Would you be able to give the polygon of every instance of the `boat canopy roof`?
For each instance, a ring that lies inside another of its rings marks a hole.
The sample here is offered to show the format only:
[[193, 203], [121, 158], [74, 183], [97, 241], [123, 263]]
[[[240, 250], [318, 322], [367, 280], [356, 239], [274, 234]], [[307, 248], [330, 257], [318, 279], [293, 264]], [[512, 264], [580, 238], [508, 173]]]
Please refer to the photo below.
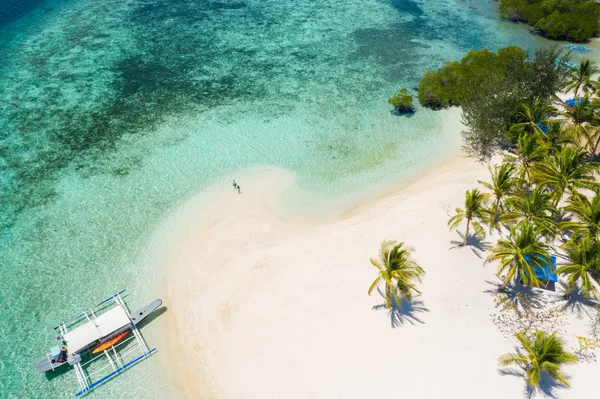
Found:
[[117, 306], [101, 314], [80, 326], [64, 334], [63, 339], [67, 342], [68, 353], [75, 353], [89, 345], [91, 343], [112, 333], [121, 328], [126, 326], [131, 323], [129, 316], [123, 307]]

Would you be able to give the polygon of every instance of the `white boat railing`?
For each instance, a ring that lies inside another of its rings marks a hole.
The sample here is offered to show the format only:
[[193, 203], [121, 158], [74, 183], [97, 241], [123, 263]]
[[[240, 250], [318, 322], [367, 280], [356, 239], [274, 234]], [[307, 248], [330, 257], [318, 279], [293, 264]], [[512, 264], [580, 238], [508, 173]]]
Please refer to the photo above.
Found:
[[[75, 316], [70, 319], [65, 321], [54, 327], [55, 330], [61, 328], [61, 326], [65, 328], [65, 333], [66, 331], [66, 325], [70, 324], [83, 317], [90, 318], [87, 314], [88, 311], [92, 311], [89, 309]], [[119, 296], [120, 299], [120, 295], [127, 291], [124, 289], [105, 299], [93, 307], [93, 308], [97, 308], [107, 302], [118, 296]]]
[[[59, 330], [61, 335], [67, 334], [68, 330], [82, 322], [96, 321], [97, 315], [104, 313], [104, 309], [116, 306], [122, 307], [129, 318], [132, 335], [126, 339], [116, 343], [95, 356], [89, 352], [78, 354], [90, 353], [91, 358], [87, 361], [73, 364], [80, 389], [74, 396], [78, 397], [90, 391], [156, 352], [156, 348], [149, 349], [142, 335], [136, 327], [129, 310], [121, 295], [126, 291], [122, 290], [103, 300], [98, 304], [75, 316], [57, 325], [54, 329]], [[106, 364], [98, 364], [99, 368], [90, 365], [100, 358], [105, 358]], [[136, 345], [129, 347], [126, 346], [135, 340]], [[138, 355], [131, 358], [131, 354], [138, 352]], [[101, 377], [94, 381], [97, 376]], [[117, 351], [118, 347], [123, 349]]]

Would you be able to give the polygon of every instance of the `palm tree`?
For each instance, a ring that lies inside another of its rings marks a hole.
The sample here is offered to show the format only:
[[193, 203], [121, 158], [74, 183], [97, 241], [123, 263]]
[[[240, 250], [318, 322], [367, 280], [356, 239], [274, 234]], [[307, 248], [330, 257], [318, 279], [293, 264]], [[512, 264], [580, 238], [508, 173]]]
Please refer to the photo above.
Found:
[[548, 154], [552, 155], [560, 151], [566, 144], [575, 144], [575, 141], [571, 132], [563, 127], [563, 122], [559, 120], [555, 120], [547, 122], [547, 132], [542, 134], [538, 135], [538, 140], [545, 148]]
[[550, 257], [548, 252], [549, 248], [545, 243], [541, 242], [541, 229], [528, 221], [520, 221], [519, 223], [510, 227], [510, 233], [507, 239], [500, 239], [495, 246], [491, 249], [491, 253], [487, 258], [485, 263], [489, 263], [493, 261], [500, 261], [497, 274], [507, 273], [498, 291], [503, 291], [513, 278], [517, 281], [520, 277], [524, 284], [528, 284], [535, 287], [539, 286], [540, 282], [535, 273], [534, 267], [541, 267], [550, 262]]
[[586, 147], [592, 158], [593, 159], [596, 157], [599, 145], [600, 145], [600, 127], [596, 126], [587, 126], [583, 131], [583, 133], [585, 140]]
[[535, 224], [547, 236], [553, 236], [556, 232], [557, 228], [555, 215], [556, 210], [551, 201], [551, 195], [545, 192], [544, 188], [540, 186], [536, 186], [533, 190], [529, 190], [526, 186], [507, 199], [505, 203], [508, 209], [502, 216], [502, 222], [514, 222], [522, 220]]
[[600, 71], [595, 65], [596, 64], [588, 59], [581, 60], [578, 68], [572, 71], [569, 79], [566, 84], [566, 91], [574, 90], [574, 97], [576, 98], [579, 90], [581, 89], [584, 94], [595, 91], [598, 85], [592, 80], [592, 76]]
[[472, 189], [465, 192], [465, 209], [456, 208], [456, 215], [455, 215], [449, 219], [448, 224], [451, 230], [457, 226], [466, 219], [466, 229], [462, 246], [466, 246], [469, 233], [469, 229], [472, 224], [475, 234], [481, 238], [485, 238], [485, 232], [482, 225], [488, 218], [490, 213], [486, 206], [486, 195], [482, 193], [477, 189]]
[[491, 182], [481, 181], [478, 182], [491, 192], [487, 194], [494, 198], [493, 208], [494, 212], [490, 219], [493, 225], [496, 225], [503, 210], [502, 206], [505, 198], [514, 192], [517, 184], [519, 180], [515, 176], [516, 168], [513, 164], [507, 163], [503, 163], [499, 166], [494, 164], [494, 167], [488, 166], [491, 177]]
[[581, 280], [581, 291], [585, 297], [598, 299], [598, 291], [595, 285], [595, 281], [591, 273], [593, 271], [600, 273], [600, 242], [592, 240], [587, 236], [578, 241], [571, 240], [562, 246], [566, 253], [568, 259], [567, 263], [557, 269], [557, 273], [567, 275], [567, 282], [564, 296], [568, 297], [575, 286]]
[[537, 183], [548, 186], [552, 190], [556, 206], [566, 191], [573, 195], [577, 189], [582, 188], [593, 189], [598, 186], [595, 177], [598, 167], [596, 163], [584, 161], [588, 154], [584, 149], [574, 146], [566, 146], [553, 156], [547, 158], [542, 161], [537, 163], [534, 168], [534, 179]]
[[415, 286], [415, 281], [421, 282], [421, 278], [425, 273], [424, 269], [411, 259], [410, 255], [412, 249], [404, 245], [404, 242], [397, 242], [393, 240], [387, 240], [382, 242], [378, 260], [371, 258], [371, 262], [379, 271], [379, 275], [370, 286], [368, 292], [369, 296], [382, 280], [385, 282], [385, 299], [387, 308], [391, 308], [393, 298], [396, 304], [400, 303], [401, 298], [405, 298], [407, 301], [411, 302], [413, 298], [413, 292], [420, 294], [420, 292]]
[[529, 103], [525, 103], [521, 104], [517, 117], [519, 122], [512, 125], [510, 129], [511, 132], [525, 132], [527, 131], [531, 133], [536, 131], [540, 133], [543, 133], [538, 123], [547, 121], [552, 116], [556, 114], [557, 110], [549, 104], [547, 100], [543, 99], [539, 99]]
[[597, 188], [591, 200], [587, 197], [583, 195], [578, 195], [571, 197], [568, 204], [565, 209], [573, 214], [577, 217], [578, 221], [565, 221], [560, 224], [561, 229], [565, 229], [573, 231], [573, 235], [576, 239], [587, 235], [591, 241], [597, 241], [600, 233], [600, 188]]
[[553, 379], [568, 387], [569, 386], [568, 379], [570, 378], [561, 371], [561, 366], [575, 363], [579, 360], [576, 355], [568, 352], [565, 348], [565, 344], [562, 339], [556, 336], [556, 332], [549, 334], [544, 331], [539, 330], [534, 332], [533, 337], [529, 337], [523, 333], [517, 333], [516, 336], [522, 347], [515, 352], [506, 354], [500, 357], [499, 362], [502, 366], [515, 364], [524, 368], [527, 378], [528, 385], [533, 388], [539, 385], [543, 372]]
[[589, 141], [590, 132], [589, 131], [589, 124], [595, 121], [594, 108], [589, 100], [589, 98], [586, 94], [583, 98], [575, 101], [574, 106], [568, 106], [564, 114], [570, 122], [568, 128], [572, 131], [575, 138], [581, 141], [585, 140]]
[[524, 178], [529, 182], [531, 182], [530, 170], [534, 163], [543, 160], [546, 155], [546, 149], [540, 144], [536, 134], [531, 134], [525, 133], [518, 137], [517, 143], [516, 154], [510, 156], [509, 161], [519, 164], [519, 177]]

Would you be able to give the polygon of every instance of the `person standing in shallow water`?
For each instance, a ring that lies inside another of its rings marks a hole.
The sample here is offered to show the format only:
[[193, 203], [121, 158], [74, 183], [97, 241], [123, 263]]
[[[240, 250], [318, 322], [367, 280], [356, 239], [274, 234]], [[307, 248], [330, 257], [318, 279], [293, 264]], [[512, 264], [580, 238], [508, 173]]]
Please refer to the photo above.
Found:
[[234, 189], [236, 189], [238, 186], [236, 180], [234, 179], [232, 184]]

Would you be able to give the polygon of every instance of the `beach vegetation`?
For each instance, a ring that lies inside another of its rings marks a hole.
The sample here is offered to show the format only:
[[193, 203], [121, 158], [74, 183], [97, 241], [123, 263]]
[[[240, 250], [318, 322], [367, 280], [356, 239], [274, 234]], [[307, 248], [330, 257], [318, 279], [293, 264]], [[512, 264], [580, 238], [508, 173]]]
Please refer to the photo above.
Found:
[[401, 242], [390, 240], [386, 240], [382, 242], [378, 258], [371, 258], [371, 264], [378, 269], [379, 274], [368, 289], [369, 296], [383, 281], [385, 285], [384, 289], [385, 305], [388, 308], [392, 308], [393, 304], [399, 305], [402, 299], [412, 303], [414, 293], [420, 294], [420, 292], [416, 287], [416, 283], [421, 281], [425, 273], [424, 269], [413, 260], [411, 255], [412, 249]]
[[524, 22], [533, 27], [534, 31], [548, 38], [558, 40], [567, 40], [579, 42], [588, 40], [600, 32], [600, 8], [591, 0], [500, 0], [500, 12], [503, 17], [515, 22]]
[[534, 165], [534, 179], [539, 186], [544, 186], [551, 190], [551, 192], [556, 206], [565, 193], [573, 196], [577, 195], [579, 189], [595, 189], [598, 185], [596, 178], [598, 167], [596, 163], [586, 161], [588, 154], [584, 149], [576, 146], [565, 146], [557, 153], [551, 157], [547, 157]]
[[595, 92], [598, 87], [598, 82], [593, 80], [593, 75], [597, 74], [600, 70], [596, 67], [595, 63], [587, 59], [582, 59], [576, 69], [572, 70], [566, 83], [565, 90], [569, 91], [573, 89], [574, 95], [573, 95], [576, 99], [580, 89], [585, 95]]
[[422, 105], [436, 109], [445, 108], [455, 105], [461, 105], [475, 96], [478, 89], [490, 93], [496, 85], [504, 81], [517, 70], [527, 63], [527, 53], [518, 47], [511, 46], [499, 49], [497, 54], [487, 49], [469, 51], [459, 62], [447, 62], [443, 67], [431, 72], [426, 72], [423, 76], [418, 88], [418, 97]]
[[536, 131], [532, 133], [523, 133], [518, 137], [514, 155], [510, 153], [507, 156], [507, 161], [518, 164], [518, 175], [521, 179], [525, 179], [530, 184], [532, 180], [532, 168], [535, 163], [541, 161], [546, 158], [546, 147], [540, 144], [539, 135]]
[[592, 273], [598, 274], [600, 271], [600, 243], [596, 240], [592, 240], [588, 235], [579, 240], [570, 240], [562, 246], [567, 258], [567, 262], [561, 266], [557, 268], [557, 273], [566, 276], [565, 296], [569, 297], [573, 289], [578, 287], [584, 297], [589, 298], [598, 299], [598, 293], [597, 284]]
[[537, 132], [536, 136], [547, 152], [549, 156], [554, 156], [561, 151], [561, 149], [567, 145], [572, 145], [576, 144], [576, 140], [573, 135], [572, 132], [564, 127], [563, 121], [559, 120], [550, 120], [545, 123], [546, 132]]
[[547, 237], [552, 237], [557, 231], [558, 227], [554, 216], [556, 212], [556, 208], [552, 205], [552, 195], [539, 185], [532, 189], [527, 186], [523, 187], [506, 200], [508, 211], [503, 214], [502, 220], [508, 223], [513, 222], [526, 221], [534, 225]]
[[455, 209], [456, 214], [449, 219], [448, 226], [452, 229], [456, 228], [460, 223], [466, 222], [466, 226], [462, 246], [466, 246], [471, 226], [477, 236], [483, 239], [486, 235], [483, 225], [485, 223], [490, 219], [490, 212], [486, 204], [486, 199], [487, 195], [483, 193], [478, 189], [466, 190], [464, 209], [458, 208]]
[[538, 388], [544, 373], [553, 380], [567, 387], [569, 386], [569, 377], [562, 370], [563, 365], [573, 364], [578, 361], [578, 357], [574, 354], [567, 351], [564, 341], [556, 335], [556, 332], [548, 333], [542, 330], [537, 330], [530, 336], [523, 333], [517, 333], [516, 337], [520, 344], [520, 346], [515, 352], [506, 354], [499, 358], [500, 365], [504, 366], [515, 365], [520, 366], [524, 370], [527, 383], [531, 388]]
[[578, 239], [584, 237], [588, 237], [592, 242], [597, 241], [600, 233], [600, 189], [597, 188], [594, 193], [591, 199], [584, 195], [577, 195], [570, 198], [565, 210], [571, 213], [576, 217], [575, 221], [569, 220], [561, 223], [561, 229], [566, 230], [572, 233], [572, 239]]
[[576, 139], [583, 143], [587, 143], [587, 148], [592, 148], [592, 144], [595, 140], [595, 130], [594, 126], [597, 125], [598, 121], [595, 110], [592, 104], [589, 100], [589, 96], [587, 95], [575, 101], [573, 106], [566, 105], [564, 115], [569, 123], [566, 125]]
[[504, 273], [504, 277], [502, 283], [499, 288], [499, 291], [504, 291], [509, 283], [514, 280], [516, 282], [520, 280], [525, 284], [536, 287], [540, 287], [540, 281], [536, 275], [534, 267], [541, 267], [546, 264], [550, 264], [549, 246], [542, 241], [544, 234], [543, 229], [526, 220], [523, 220], [510, 226], [510, 233], [507, 238], [499, 239], [496, 245], [490, 249], [490, 253], [485, 262], [499, 261], [498, 272], [499, 276]]
[[494, 199], [492, 207], [493, 211], [490, 221], [491, 224], [496, 225], [498, 222], [504, 210], [503, 206], [506, 198], [514, 193], [519, 183], [519, 180], [516, 176], [516, 169], [515, 165], [508, 163], [503, 163], [499, 165], [487, 166], [490, 173], [490, 182], [480, 180], [479, 183], [489, 191], [488, 196]]
[[512, 133], [512, 137], [517, 137], [522, 133], [543, 133], [542, 126], [547, 124], [550, 118], [557, 114], [557, 110], [550, 104], [548, 99], [541, 98], [532, 102], [520, 103], [520, 109], [516, 116], [516, 122], [511, 125], [509, 132]]
[[495, 150], [512, 146], [518, 136], [509, 131], [516, 124], [525, 124], [531, 127], [528, 131], [534, 130], [537, 123], [546, 120], [558, 112], [550, 103], [556, 99], [556, 93], [562, 89], [567, 81], [568, 69], [557, 67], [557, 63], [568, 61], [568, 55], [562, 55], [559, 48], [549, 48], [538, 50], [533, 57], [529, 58], [527, 53], [518, 47], [507, 47], [499, 49], [496, 54], [486, 49], [470, 52], [460, 61], [446, 63], [442, 68], [425, 73], [418, 87], [419, 102], [428, 108], [438, 109], [453, 106], [461, 106], [463, 124], [467, 127], [463, 132], [466, 149], [475, 154], [486, 157], [492, 154]]
[[406, 88], [402, 88], [401, 90], [388, 99], [388, 103], [392, 105], [395, 111], [399, 113], [411, 113], [415, 112], [413, 104], [413, 96], [411, 96]]

